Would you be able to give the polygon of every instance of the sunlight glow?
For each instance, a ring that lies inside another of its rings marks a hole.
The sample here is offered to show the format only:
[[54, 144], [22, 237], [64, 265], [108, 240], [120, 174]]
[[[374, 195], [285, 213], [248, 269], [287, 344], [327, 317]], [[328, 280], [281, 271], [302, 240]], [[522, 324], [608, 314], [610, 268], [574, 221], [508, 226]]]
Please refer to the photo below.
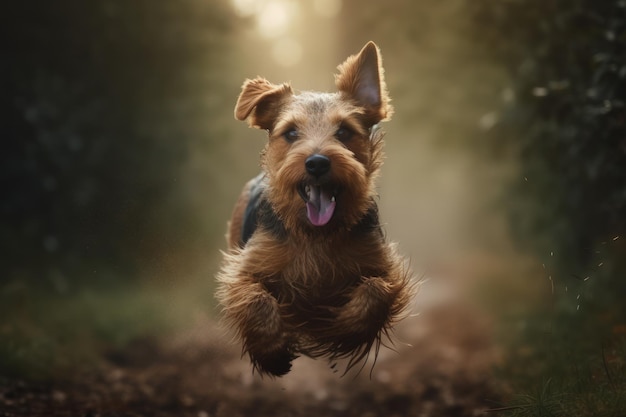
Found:
[[269, 52], [276, 63], [284, 67], [292, 67], [300, 63], [304, 54], [304, 45], [301, 38], [302, 27], [304, 17], [313, 17], [317, 16], [329, 19], [336, 18], [342, 10], [343, 0], [314, 0], [310, 2], [306, 2], [299, 0], [230, 0], [231, 5], [240, 17], [249, 19], [254, 32], [269, 42]]
[[264, 3], [263, 1], [253, 0], [230, 0], [233, 6], [235, 11], [239, 16], [244, 17], [249, 17], [255, 15], [260, 12], [261, 8]]
[[272, 1], [268, 1], [257, 15], [257, 23], [259, 32], [264, 36], [268, 38], [275, 38], [286, 33], [297, 12], [295, 3], [277, 0]]
[[316, 13], [324, 17], [333, 18], [337, 16], [341, 10], [342, 6], [342, 0], [313, 0], [313, 7]]
[[289, 38], [283, 38], [274, 43], [272, 50], [272, 55], [277, 63], [285, 67], [291, 67], [299, 63], [303, 54], [303, 49], [300, 43], [293, 39]]
[[263, 36], [267, 38], [274, 38], [283, 35], [287, 32], [298, 12], [298, 4], [292, 0], [231, 0], [231, 3], [236, 13], [242, 17], [251, 17], [255, 19], [258, 31]]

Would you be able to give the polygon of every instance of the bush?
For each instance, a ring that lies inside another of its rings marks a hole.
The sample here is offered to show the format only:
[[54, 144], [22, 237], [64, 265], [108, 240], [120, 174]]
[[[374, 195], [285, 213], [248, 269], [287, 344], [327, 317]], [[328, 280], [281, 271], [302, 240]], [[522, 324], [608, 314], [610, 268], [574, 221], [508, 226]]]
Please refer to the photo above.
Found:
[[193, 1], [169, 2], [104, 0], [92, 1], [61, 0], [53, 2], [9, 2], [3, 9], [3, 40], [11, 43], [4, 51], [1, 70], [3, 111], [0, 117], [4, 142], [0, 166], [3, 194], [0, 212], [4, 219], [0, 227], [3, 279], [30, 280], [42, 283], [51, 281], [58, 290], [68, 286], [68, 282], [110, 281], [111, 277], [135, 271], [148, 261], [163, 254], [154, 250], [192, 239], [196, 232], [178, 179], [187, 157], [190, 143], [203, 141], [209, 144], [221, 134], [209, 120], [219, 102], [215, 98], [224, 87], [224, 81], [212, 75], [226, 73], [220, 53], [228, 46], [230, 29], [226, 6], [221, 2], [202, 4]]
[[[502, 122], [494, 136], [494, 146], [501, 146], [502, 137], [509, 141], [506, 145], [517, 149], [522, 162], [523, 176], [514, 189], [513, 224], [518, 226], [518, 236], [535, 238], [549, 236], [550, 246], [556, 242], [565, 263], [579, 267], [591, 261], [590, 256], [598, 243], [623, 234], [626, 228], [626, 140], [626, 3], [619, 1], [596, 2], [589, 0], [552, 0], [544, 2], [509, 1], [494, 4], [480, 3], [475, 10], [476, 21], [485, 29], [481, 34], [483, 42], [494, 48], [494, 58], [509, 69], [515, 84], [512, 88], [516, 99], [502, 114]], [[543, 247], [544, 254], [551, 249]]]

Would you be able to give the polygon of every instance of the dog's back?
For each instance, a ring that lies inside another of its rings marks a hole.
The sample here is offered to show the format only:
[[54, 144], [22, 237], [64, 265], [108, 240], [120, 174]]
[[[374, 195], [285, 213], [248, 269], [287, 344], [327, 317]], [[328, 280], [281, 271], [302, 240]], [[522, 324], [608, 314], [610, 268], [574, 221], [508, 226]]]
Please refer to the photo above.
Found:
[[256, 229], [259, 205], [262, 192], [266, 186], [265, 175], [261, 173], [246, 183], [235, 205], [228, 228], [227, 239], [229, 249], [243, 248]]

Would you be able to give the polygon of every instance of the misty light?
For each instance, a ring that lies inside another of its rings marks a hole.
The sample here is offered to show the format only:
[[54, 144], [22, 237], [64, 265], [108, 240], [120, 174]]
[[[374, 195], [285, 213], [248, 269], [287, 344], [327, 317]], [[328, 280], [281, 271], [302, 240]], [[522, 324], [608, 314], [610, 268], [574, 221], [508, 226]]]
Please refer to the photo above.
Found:
[[341, 10], [342, 4], [342, 0], [313, 0], [313, 7], [316, 13], [323, 17], [333, 18], [337, 16]]
[[257, 16], [257, 21], [259, 32], [264, 36], [268, 38], [274, 38], [286, 33], [290, 25], [296, 14], [296, 7], [295, 3], [280, 1], [268, 1]]
[[274, 43], [272, 50], [272, 55], [275, 61], [280, 65], [287, 67], [293, 66], [299, 63], [303, 54], [303, 50], [301, 44], [292, 38], [283, 38]]
[[253, 29], [262, 37], [270, 42], [269, 48], [272, 57], [277, 64], [284, 67], [292, 67], [299, 64], [305, 52], [298, 34], [303, 17], [308, 13], [332, 20], [337, 17], [341, 11], [343, 4], [343, 0], [314, 0], [309, 2], [294, 0], [231, 0], [231, 4], [237, 14], [241, 17], [250, 19]]

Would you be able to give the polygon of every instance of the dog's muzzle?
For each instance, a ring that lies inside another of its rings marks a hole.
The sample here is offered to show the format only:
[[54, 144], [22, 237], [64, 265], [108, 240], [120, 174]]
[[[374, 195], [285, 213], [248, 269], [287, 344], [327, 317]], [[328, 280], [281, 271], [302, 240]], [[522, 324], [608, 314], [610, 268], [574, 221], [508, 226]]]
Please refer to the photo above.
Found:
[[315, 154], [308, 157], [305, 162], [305, 168], [307, 172], [311, 177], [311, 180], [303, 183], [298, 190], [306, 204], [308, 220], [315, 226], [324, 226], [330, 221], [335, 211], [337, 190], [327, 181], [326, 174], [330, 171], [331, 163], [329, 158], [320, 154]]

